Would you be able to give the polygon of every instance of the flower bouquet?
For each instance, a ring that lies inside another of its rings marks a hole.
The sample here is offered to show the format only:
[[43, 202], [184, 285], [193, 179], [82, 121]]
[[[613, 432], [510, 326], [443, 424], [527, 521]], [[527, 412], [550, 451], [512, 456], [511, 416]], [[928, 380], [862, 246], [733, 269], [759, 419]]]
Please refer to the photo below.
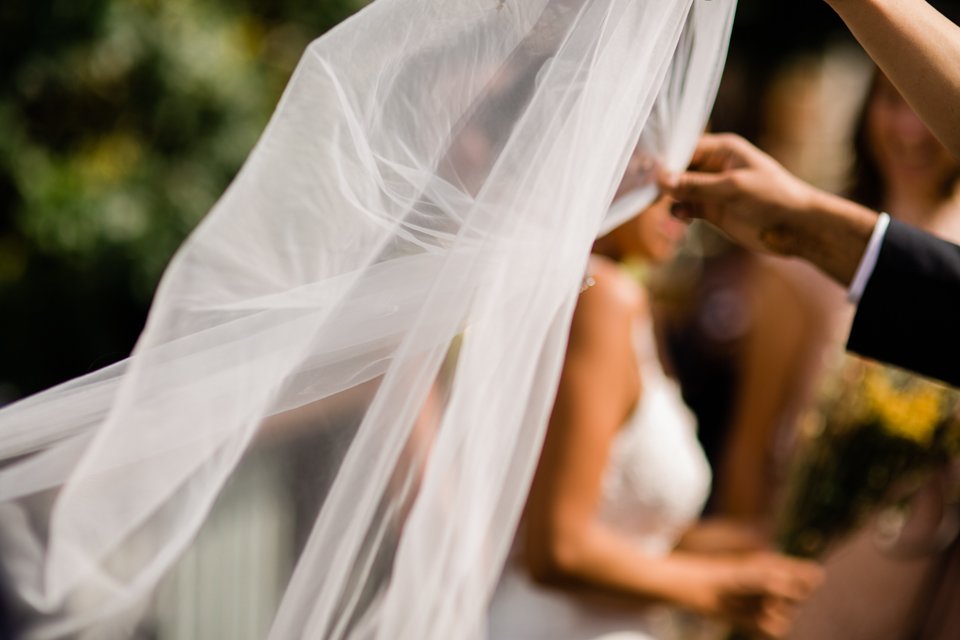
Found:
[[932, 472], [943, 467], [960, 452], [960, 394], [944, 386], [902, 370], [851, 356], [844, 356], [841, 365], [828, 376], [817, 405], [802, 421], [797, 456], [793, 466], [779, 523], [778, 542], [784, 553], [809, 558], [819, 557], [834, 543], [863, 525], [867, 519], [882, 510], [906, 513], [914, 494]]
[[[820, 558], [833, 545], [862, 526], [871, 517], [883, 511], [892, 517], [877, 520], [901, 525], [908, 519], [912, 499], [928, 477], [960, 454], [960, 393], [905, 371], [845, 354], [837, 367], [825, 379], [817, 402], [800, 422], [799, 439], [778, 522], [777, 542], [782, 553], [809, 559]], [[737, 630], [728, 635], [726, 640], [745, 640], [750, 637]]]

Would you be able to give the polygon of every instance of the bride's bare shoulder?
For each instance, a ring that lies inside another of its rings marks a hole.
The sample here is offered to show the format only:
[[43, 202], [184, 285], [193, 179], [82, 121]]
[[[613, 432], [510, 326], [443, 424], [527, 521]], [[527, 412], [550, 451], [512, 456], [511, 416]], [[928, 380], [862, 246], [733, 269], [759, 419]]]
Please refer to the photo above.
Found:
[[649, 313], [644, 290], [610, 259], [592, 256], [585, 287], [580, 295], [574, 317], [572, 331], [572, 344], [600, 346], [605, 345], [620, 350], [624, 340], [629, 341], [634, 321], [643, 314]]
[[585, 306], [601, 308], [605, 311], [634, 316], [645, 313], [648, 309], [646, 293], [643, 288], [614, 262], [602, 256], [595, 255], [590, 258], [588, 274], [589, 286], [581, 295], [581, 304]]

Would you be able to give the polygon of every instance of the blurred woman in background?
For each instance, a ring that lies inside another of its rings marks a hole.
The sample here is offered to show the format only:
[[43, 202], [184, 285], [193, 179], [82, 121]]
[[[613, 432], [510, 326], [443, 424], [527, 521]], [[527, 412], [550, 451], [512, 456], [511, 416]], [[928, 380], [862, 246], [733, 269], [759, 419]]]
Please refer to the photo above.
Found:
[[[889, 640], [918, 637], [939, 639], [953, 627], [943, 625], [942, 613], [930, 610], [932, 591], [944, 589], [955, 583], [960, 573], [949, 574], [939, 571], [953, 534], [944, 539], [944, 523], [951, 518], [946, 475], [936, 473], [913, 497], [899, 536], [910, 540], [908, 553], [894, 540], [884, 548], [878, 545], [877, 523], [873, 521], [835, 548], [827, 559], [825, 587], [808, 602], [800, 613], [793, 637], [800, 639]], [[960, 241], [960, 164], [937, 140], [886, 77], [877, 71], [855, 129], [853, 177], [849, 195], [857, 202], [954, 241]], [[902, 374], [843, 353], [839, 336], [834, 351], [832, 371], [820, 393], [855, 400], [864, 375], [891, 377]], [[845, 306], [835, 311], [843, 337], [850, 320], [850, 309]], [[828, 412], [817, 419], [828, 425], [833, 417]], [[940, 628], [930, 627], [936, 621]]]

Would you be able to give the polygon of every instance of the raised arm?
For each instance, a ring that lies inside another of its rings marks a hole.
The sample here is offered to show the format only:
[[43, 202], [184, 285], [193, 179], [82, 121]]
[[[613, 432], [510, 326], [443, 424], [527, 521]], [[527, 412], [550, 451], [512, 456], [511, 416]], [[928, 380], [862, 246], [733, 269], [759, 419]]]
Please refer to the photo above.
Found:
[[923, 0], [824, 0], [835, 10], [868, 53], [945, 146], [960, 157], [960, 28]]

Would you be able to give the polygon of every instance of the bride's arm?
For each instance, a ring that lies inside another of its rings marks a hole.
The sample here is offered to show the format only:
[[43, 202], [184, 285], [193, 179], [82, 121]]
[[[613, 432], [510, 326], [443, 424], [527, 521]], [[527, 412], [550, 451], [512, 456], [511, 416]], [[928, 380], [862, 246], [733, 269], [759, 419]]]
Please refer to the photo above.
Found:
[[740, 553], [770, 549], [769, 535], [759, 526], [724, 517], [719, 517], [702, 520], [686, 531], [677, 545], [677, 549], [686, 552], [700, 554], [725, 554]]
[[[616, 278], [603, 273], [595, 273], [596, 286], [582, 294], [573, 319], [570, 338], [555, 404], [538, 466], [525, 511], [525, 556], [533, 576], [545, 581], [583, 574], [585, 563], [593, 569], [594, 549], [602, 544], [605, 531], [594, 522], [612, 442], [638, 398], [640, 386], [635, 357], [630, 346], [635, 307], [630, 300], [630, 294]], [[600, 556], [598, 566], [603, 566], [608, 560]], [[596, 575], [601, 577], [607, 574], [601, 569]]]
[[638, 384], [630, 335], [633, 312], [611, 282], [597, 276], [597, 285], [583, 296], [576, 312], [558, 397], [527, 507], [524, 552], [530, 572], [542, 582], [586, 586], [675, 604], [777, 636], [786, 631], [791, 604], [807, 596], [819, 577], [819, 572], [810, 565], [771, 554], [718, 557], [679, 552], [663, 557], [647, 554], [619, 532], [603, 524], [595, 516], [612, 441], [637, 398]]
[[826, 0], [844, 21], [869, 54], [940, 140], [955, 154], [960, 155], [960, 28], [941, 14], [924, 0]]

